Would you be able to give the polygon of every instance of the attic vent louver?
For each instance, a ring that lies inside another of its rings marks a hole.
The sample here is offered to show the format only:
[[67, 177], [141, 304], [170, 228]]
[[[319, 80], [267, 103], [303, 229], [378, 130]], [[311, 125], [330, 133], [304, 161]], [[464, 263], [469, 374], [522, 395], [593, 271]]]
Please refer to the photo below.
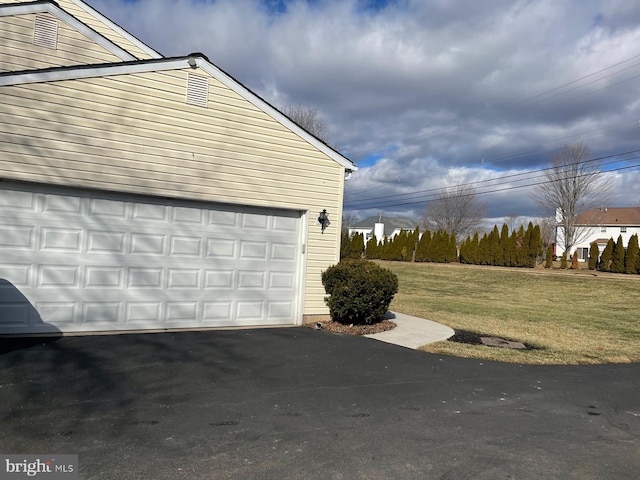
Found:
[[186, 99], [186, 103], [194, 106], [207, 107], [208, 105], [208, 90], [209, 84], [208, 77], [200, 76], [202, 75], [189, 74], [188, 79]]
[[57, 20], [47, 15], [37, 15], [35, 21], [33, 45], [53, 49], [57, 49], [58, 25]]

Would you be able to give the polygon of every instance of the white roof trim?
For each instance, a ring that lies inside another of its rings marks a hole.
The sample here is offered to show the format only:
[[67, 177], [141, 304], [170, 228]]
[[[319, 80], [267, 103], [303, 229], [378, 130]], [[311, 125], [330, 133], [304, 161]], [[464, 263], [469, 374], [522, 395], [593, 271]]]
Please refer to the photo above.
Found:
[[141, 61], [138, 63], [119, 63], [62, 67], [58, 67], [47, 69], [24, 71], [11, 74], [0, 74], [0, 86], [5, 86], [18, 85], [90, 78], [156, 71], [176, 70], [189, 67], [187, 60], [186, 58], [166, 61]]
[[0, 17], [40, 13], [47, 13], [51, 14], [104, 48], [111, 53], [115, 55], [122, 61], [132, 61], [137, 59], [137, 58], [83, 23], [53, 3], [37, 3], [33, 4], [23, 4], [0, 6]]
[[153, 58], [158, 59], [163, 58], [163, 56], [115, 23], [81, 0], [70, 0], [76, 5], [117, 33], [131, 42], [139, 48], [144, 51]]
[[122, 64], [117, 63], [96, 65], [64, 67], [13, 73], [6, 73], [0, 74], [0, 86], [9, 86], [99, 77], [172, 70], [200, 68], [283, 125], [288, 128], [306, 141], [331, 158], [348, 171], [354, 171], [358, 169], [355, 164], [326, 144], [307, 132], [283, 114], [200, 55], [192, 55], [188, 57], [172, 59], [149, 60]]

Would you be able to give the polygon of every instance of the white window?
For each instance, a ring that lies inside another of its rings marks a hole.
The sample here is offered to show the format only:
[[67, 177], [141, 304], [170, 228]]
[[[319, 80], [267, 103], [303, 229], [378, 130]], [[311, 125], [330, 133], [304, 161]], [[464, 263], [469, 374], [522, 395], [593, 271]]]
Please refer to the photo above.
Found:
[[607, 227], [605, 226], [601, 226], [601, 230], [599, 230], [603, 233], [607, 231]]
[[621, 226], [620, 229], [620, 233], [626, 233], [627, 231], [627, 227], [625, 226]]

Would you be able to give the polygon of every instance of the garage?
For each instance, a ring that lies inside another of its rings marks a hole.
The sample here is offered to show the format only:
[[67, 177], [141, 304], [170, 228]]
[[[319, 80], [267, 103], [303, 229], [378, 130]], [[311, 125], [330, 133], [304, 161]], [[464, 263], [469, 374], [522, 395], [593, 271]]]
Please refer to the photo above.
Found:
[[302, 236], [304, 215], [299, 211], [250, 207], [190, 201], [23, 183], [1, 182], [0, 191], [0, 334], [13, 334], [55, 332], [82, 332], [295, 324], [301, 316], [303, 265]]

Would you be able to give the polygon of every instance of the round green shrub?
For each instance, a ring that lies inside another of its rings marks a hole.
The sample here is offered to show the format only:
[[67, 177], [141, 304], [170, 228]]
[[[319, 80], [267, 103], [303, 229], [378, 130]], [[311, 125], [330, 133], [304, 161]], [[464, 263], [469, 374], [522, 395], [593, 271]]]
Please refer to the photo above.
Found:
[[398, 277], [389, 270], [369, 261], [361, 259], [353, 260], [348, 259], [332, 266], [322, 273], [322, 282], [328, 295], [325, 300], [333, 320], [343, 324], [373, 324], [381, 321], [398, 289]]

